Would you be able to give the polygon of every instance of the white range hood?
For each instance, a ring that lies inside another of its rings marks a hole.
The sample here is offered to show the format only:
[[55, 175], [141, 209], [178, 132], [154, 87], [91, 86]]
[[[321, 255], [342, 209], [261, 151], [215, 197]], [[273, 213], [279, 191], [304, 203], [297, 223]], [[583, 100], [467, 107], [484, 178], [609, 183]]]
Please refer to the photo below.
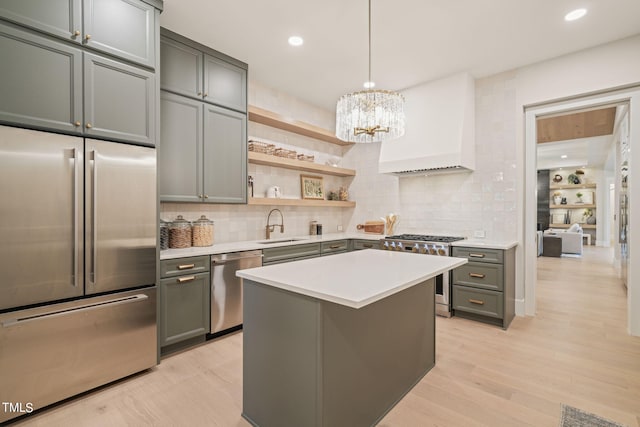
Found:
[[468, 73], [461, 73], [449, 77], [410, 88], [402, 92], [405, 98], [406, 131], [404, 137], [382, 142], [379, 163], [379, 172], [395, 174], [400, 176], [411, 175], [427, 175], [435, 173], [468, 172], [475, 168], [475, 131], [474, 111], [475, 107], [474, 80]]

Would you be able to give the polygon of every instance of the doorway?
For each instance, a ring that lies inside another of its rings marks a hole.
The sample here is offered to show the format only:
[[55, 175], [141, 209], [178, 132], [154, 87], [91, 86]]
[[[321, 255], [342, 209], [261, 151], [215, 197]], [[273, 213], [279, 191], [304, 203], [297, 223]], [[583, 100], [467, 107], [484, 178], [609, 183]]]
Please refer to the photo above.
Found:
[[[640, 138], [640, 107], [640, 90], [634, 88], [621, 91], [595, 95], [582, 98], [525, 108], [524, 187], [524, 275], [525, 313], [529, 315], [535, 315], [536, 309], [537, 250], [536, 239], [537, 209], [537, 199], [528, 195], [536, 194], [537, 176], [537, 136], [536, 123], [538, 118], [553, 115], [558, 115], [578, 110], [593, 109], [608, 105], [619, 105], [628, 104], [630, 115], [629, 124], [630, 128], [629, 147], [633, 146], [635, 141]], [[628, 269], [628, 330], [632, 335], [640, 335], [640, 282], [637, 287], [630, 284], [639, 282], [633, 278], [640, 278], [640, 269], [631, 263]], [[629, 233], [628, 238], [629, 254], [634, 246], [640, 249], [640, 236]], [[634, 204], [638, 203], [638, 210], [640, 210], [640, 204], [636, 198], [630, 197], [628, 208], [630, 212], [634, 210]], [[631, 195], [634, 179], [629, 168], [629, 195]]]

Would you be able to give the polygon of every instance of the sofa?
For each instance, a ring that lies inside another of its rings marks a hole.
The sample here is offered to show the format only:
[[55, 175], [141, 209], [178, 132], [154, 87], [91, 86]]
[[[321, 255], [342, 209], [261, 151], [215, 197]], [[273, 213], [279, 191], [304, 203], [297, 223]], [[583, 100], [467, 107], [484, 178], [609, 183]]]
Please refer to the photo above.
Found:
[[556, 236], [561, 238], [562, 242], [562, 247], [561, 252], [564, 254], [568, 254], [581, 255], [583, 250], [583, 231], [579, 224], [575, 223], [565, 230], [561, 229], [549, 229], [544, 231], [544, 236]]

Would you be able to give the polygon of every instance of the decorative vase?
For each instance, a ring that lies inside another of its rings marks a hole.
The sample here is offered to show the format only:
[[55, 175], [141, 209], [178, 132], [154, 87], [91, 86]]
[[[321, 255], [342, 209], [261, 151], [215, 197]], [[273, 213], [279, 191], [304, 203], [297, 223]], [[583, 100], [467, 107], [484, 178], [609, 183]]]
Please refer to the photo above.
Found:
[[586, 220], [587, 224], [593, 225], [596, 224], [596, 218], [592, 215], [593, 216], [589, 216]]
[[554, 196], [553, 199], [554, 204], [557, 205], [561, 203], [562, 198], [559, 196]]

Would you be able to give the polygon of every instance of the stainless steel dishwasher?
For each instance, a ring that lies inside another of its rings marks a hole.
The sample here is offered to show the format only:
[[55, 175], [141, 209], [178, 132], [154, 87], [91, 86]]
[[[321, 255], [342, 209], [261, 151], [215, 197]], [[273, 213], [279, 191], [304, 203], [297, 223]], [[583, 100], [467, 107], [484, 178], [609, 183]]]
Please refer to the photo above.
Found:
[[262, 266], [262, 250], [237, 252], [211, 256], [211, 316], [210, 333], [214, 334], [221, 331], [240, 326], [243, 322], [242, 305], [242, 280], [236, 276], [236, 271], [243, 269], [258, 267]]

